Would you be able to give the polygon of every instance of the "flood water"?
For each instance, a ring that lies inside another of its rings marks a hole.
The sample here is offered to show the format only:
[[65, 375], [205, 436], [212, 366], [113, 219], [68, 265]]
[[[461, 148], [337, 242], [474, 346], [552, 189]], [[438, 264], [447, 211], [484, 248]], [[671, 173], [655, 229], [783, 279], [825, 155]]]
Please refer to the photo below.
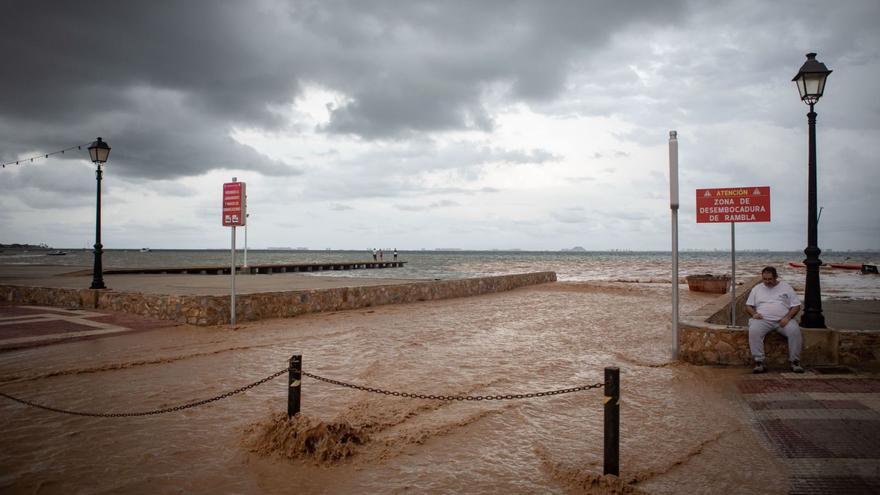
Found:
[[[402, 251], [399, 258], [406, 266], [392, 269], [331, 271], [309, 274], [313, 276], [413, 279], [460, 278], [542, 271], [555, 271], [560, 281], [616, 281], [650, 283], [671, 283], [671, 254], [667, 252], [624, 251], [592, 252], [456, 251]], [[806, 269], [791, 267], [790, 262], [803, 262], [803, 252], [748, 251], [736, 253], [734, 260], [728, 251], [681, 252], [679, 278], [699, 274], [730, 275], [734, 264], [737, 280], [741, 282], [760, 275], [761, 268], [769, 265], [777, 268], [781, 277], [802, 294]], [[232, 263], [230, 250], [159, 250], [148, 252], [133, 250], [106, 249], [103, 256], [104, 268], [228, 266]], [[863, 275], [857, 270], [836, 269], [829, 266], [821, 270], [822, 299], [880, 299], [880, 276]], [[268, 264], [349, 262], [357, 260], [368, 261], [372, 257], [368, 251], [318, 251], [250, 250], [247, 258], [250, 265]], [[92, 251], [72, 250], [63, 256], [48, 256], [46, 251], [5, 250], [0, 256], [0, 265], [50, 264], [77, 267], [91, 267], [93, 259]], [[880, 264], [880, 253], [875, 252], [822, 252], [822, 259], [824, 263]], [[245, 259], [240, 249], [235, 262], [241, 266]], [[386, 251], [384, 261], [390, 261], [391, 255]]]
[[[251, 323], [237, 327], [198, 328], [185, 326], [0, 354], [0, 391], [36, 402], [79, 411], [118, 412], [158, 409], [214, 396], [283, 370], [292, 354], [302, 353], [305, 372], [382, 389], [440, 395], [489, 395], [537, 392], [602, 382], [606, 365], [621, 369], [621, 480], [647, 493], [786, 493], [788, 486], [784, 467], [769, 453], [735, 392], [734, 380], [749, 370], [670, 364], [669, 285], [602, 282], [565, 282], [470, 298], [390, 306]], [[0, 398], [0, 492], [15, 493], [619, 493], [620, 486], [603, 479], [603, 389], [518, 401], [445, 402], [388, 397], [303, 378], [302, 418], [291, 424], [286, 419], [286, 375], [244, 393], [185, 411], [139, 418], [91, 418], [41, 411]], [[708, 302], [713, 296], [681, 291], [682, 313]]]

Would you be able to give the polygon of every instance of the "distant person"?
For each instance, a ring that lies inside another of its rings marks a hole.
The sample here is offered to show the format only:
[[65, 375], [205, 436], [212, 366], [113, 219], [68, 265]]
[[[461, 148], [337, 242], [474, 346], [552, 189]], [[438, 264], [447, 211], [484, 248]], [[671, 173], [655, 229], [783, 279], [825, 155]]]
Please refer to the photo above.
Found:
[[802, 344], [802, 335], [798, 324], [794, 318], [801, 308], [800, 300], [790, 285], [783, 281], [779, 281], [776, 268], [767, 266], [762, 271], [762, 283], [752, 289], [746, 301], [746, 312], [750, 315], [749, 324], [749, 342], [750, 350], [755, 362], [754, 373], [763, 373], [767, 371], [764, 361], [764, 338], [771, 331], [775, 330], [787, 337], [791, 370], [796, 373], [803, 373], [804, 369], [801, 365], [799, 360]]
[[379, 260], [382, 261], [383, 259], [383, 250], [381, 249], [380, 248], [378, 252]]
[[396, 248], [394, 248], [393, 253], [393, 260], [395, 260], [395, 262], [398, 258], [398, 252]]
[[372, 256], [374, 261], [377, 261], [377, 250], [375, 247], [372, 251]]

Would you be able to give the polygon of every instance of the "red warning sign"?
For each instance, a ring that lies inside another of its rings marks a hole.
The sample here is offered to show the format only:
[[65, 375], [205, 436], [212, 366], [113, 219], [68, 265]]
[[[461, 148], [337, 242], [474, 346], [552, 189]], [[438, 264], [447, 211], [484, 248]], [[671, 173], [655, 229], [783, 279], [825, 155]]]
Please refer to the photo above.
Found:
[[705, 189], [696, 189], [696, 215], [697, 223], [763, 222], [771, 222], [770, 201], [770, 188], [766, 186], [749, 187]]
[[246, 204], [245, 183], [241, 182], [224, 183], [223, 190], [222, 223], [223, 226], [244, 226], [246, 217]]

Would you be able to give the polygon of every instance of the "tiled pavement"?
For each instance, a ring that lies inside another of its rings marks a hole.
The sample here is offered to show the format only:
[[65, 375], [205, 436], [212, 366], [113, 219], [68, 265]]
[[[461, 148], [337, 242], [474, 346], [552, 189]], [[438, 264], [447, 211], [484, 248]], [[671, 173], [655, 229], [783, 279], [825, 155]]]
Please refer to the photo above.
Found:
[[785, 373], [745, 376], [737, 382], [738, 389], [759, 429], [791, 471], [790, 494], [831, 494], [838, 495], [861, 494], [880, 494], [880, 378], [846, 374], [825, 374], [811, 370], [804, 374]]
[[127, 332], [146, 330], [178, 325], [172, 322], [151, 319], [128, 314], [80, 310], [70, 310], [52, 307], [0, 305], [0, 350], [8, 350], [56, 343], [64, 341], [95, 338]]

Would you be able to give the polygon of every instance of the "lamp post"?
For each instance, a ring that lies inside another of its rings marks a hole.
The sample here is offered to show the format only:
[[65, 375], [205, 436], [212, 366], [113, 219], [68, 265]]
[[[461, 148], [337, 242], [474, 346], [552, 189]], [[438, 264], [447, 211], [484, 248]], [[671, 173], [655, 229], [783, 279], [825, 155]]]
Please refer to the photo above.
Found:
[[106, 289], [103, 279], [102, 266], [102, 255], [103, 253], [101, 241], [101, 193], [102, 165], [107, 161], [111, 147], [99, 137], [88, 148], [91, 160], [96, 164], [96, 173], [97, 189], [96, 202], [97, 206], [96, 211], [96, 241], [94, 247], [94, 256], [93, 279], [90, 289]]
[[806, 256], [804, 263], [806, 267], [806, 275], [804, 305], [804, 311], [800, 325], [807, 328], [826, 328], [825, 321], [822, 311], [819, 268], [822, 263], [819, 257], [821, 251], [818, 246], [817, 236], [818, 218], [817, 212], [816, 143], [815, 129], [817, 115], [814, 110], [814, 106], [823, 95], [827, 77], [832, 72], [822, 63], [816, 60], [816, 53], [808, 53], [806, 61], [792, 81], [796, 82], [802, 101], [809, 105], [808, 122], [809, 147], [808, 152], [808, 244], [804, 252]]

